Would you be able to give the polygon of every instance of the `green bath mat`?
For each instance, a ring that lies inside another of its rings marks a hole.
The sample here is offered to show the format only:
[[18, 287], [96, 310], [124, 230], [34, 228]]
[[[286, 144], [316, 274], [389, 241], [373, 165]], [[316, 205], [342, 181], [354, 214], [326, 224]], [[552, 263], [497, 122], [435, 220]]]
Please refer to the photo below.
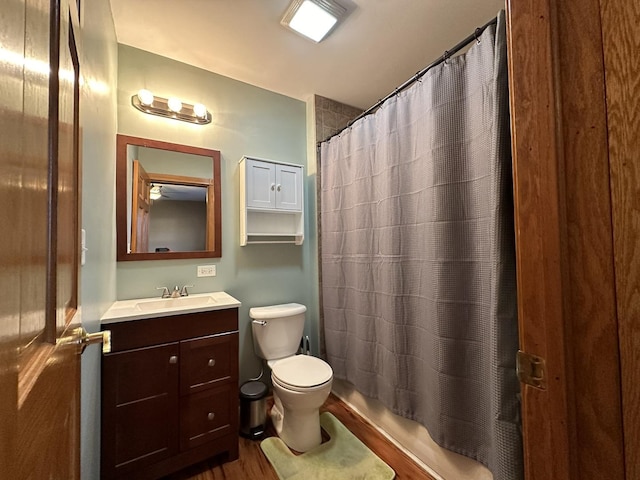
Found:
[[329, 411], [320, 415], [320, 424], [330, 437], [330, 440], [300, 455], [294, 455], [279, 437], [267, 438], [261, 442], [261, 448], [279, 476], [280, 480], [334, 480], [343, 479], [390, 480], [395, 477], [395, 472], [358, 439], [340, 422]]

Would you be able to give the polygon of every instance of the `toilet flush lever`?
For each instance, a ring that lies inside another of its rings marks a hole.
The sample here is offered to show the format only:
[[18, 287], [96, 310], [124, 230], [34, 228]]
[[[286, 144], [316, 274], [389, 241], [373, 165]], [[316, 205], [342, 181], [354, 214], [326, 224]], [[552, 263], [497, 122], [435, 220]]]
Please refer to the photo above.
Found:
[[252, 324], [253, 323], [263, 326], [266, 326], [268, 322], [263, 320], [252, 320]]

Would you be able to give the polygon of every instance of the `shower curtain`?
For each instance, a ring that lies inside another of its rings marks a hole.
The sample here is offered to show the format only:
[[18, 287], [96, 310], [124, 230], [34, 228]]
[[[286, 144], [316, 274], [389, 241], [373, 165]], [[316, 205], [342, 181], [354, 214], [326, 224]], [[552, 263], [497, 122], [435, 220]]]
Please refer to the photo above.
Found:
[[514, 368], [518, 342], [516, 309], [515, 256], [504, 12], [499, 13], [497, 25], [488, 26], [468, 52], [435, 67], [411, 87], [390, 99], [375, 114], [362, 118], [349, 129], [321, 144], [321, 236], [322, 288], [326, 353], [335, 376], [353, 384], [362, 394], [378, 399], [395, 413], [422, 423], [440, 446], [481, 461], [493, 472], [494, 480], [515, 480], [524, 478], [519, 413], [519, 385]]

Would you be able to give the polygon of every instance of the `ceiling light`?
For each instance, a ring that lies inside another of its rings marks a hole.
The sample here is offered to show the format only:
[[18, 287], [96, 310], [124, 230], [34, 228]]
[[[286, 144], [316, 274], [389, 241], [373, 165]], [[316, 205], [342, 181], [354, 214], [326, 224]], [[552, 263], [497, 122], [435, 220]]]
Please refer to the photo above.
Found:
[[336, 3], [332, 0], [293, 0], [281, 21], [281, 24], [288, 27], [314, 41], [319, 42], [334, 28], [340, 18], [346, 13], [346, 9]]
[[161, 187], [156, 185], [152, 185], [152, 187], [150, 190], [150, 199], [152, 200], [156, 200], [162, 197], [161, 188]]
[[212, 115], [207, 109], [205, 105], [199, 103], [195, 104], [185, 103], [174, 97], [168, 99], [163, 97], [155, 96], [148, 90], [142, 89], [137, 94], [132, 96], [131, 101], [133, 106], [137, 109], [145, 113], [202, 125], [211, 123], [212, 119]]

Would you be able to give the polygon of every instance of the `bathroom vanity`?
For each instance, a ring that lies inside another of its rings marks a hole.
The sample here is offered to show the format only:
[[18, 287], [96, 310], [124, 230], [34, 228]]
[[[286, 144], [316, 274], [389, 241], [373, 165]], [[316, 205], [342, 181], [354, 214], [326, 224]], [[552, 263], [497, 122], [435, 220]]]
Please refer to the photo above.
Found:
[[225, 454], [228, 461], [238, 458], [238, 310], [239, 302], [223, 292], [172, 299], [153, 299], [116, 302], [102, 319], [102, 329], [111, 331], [112, 352], [102, 358], [102, 413], [101, 470], [103, 479], [134, 479], [158, 478], [218, 454]]

